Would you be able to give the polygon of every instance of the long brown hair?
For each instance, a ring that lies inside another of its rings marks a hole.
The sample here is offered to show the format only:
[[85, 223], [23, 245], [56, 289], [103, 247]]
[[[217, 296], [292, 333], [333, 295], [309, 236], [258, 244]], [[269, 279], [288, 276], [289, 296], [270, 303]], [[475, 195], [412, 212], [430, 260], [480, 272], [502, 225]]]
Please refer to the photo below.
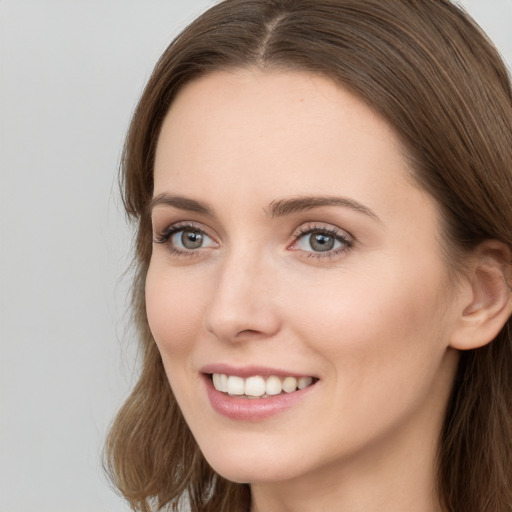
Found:
[[[146, 512], [168, 506], [176, 511], [183, 500], [189, 500], [192, 511], [234, 511], [248, 509], [250, 499], [249, 486], [230, 482], [217, 475], [204, 460], [177, 406], [148, 326], [144, 300], [144, 282], [151, 254], [151, 226], [147, 207], [152, 195], [155, 147], [162, 122], [176, 93], [191, 80], [214, 70], [248, 67], [308, 70], [330, 78], [357, 95], [391, 124], [409, 151], [412, 176], [436, 200], [443, 217], [445, 248], [452, 264], [460, 265], [464, 253], [486, 239], [497, 239], [512, 249], [512, 91], [507, 71], [496, 49], [470, 17], [448, 0], [225, 0], [204, 13], [173, 41], [158, 62], [137, 107], [127, 136], [122, 163], [122, 181], [125, 209], [138, 225], [136, 248], [137, 271], [133, 289], [133, 306], [142, 349], [142, 369], [139, 381], [114, 421], [106, 445], [107, 464], [113, 481], [135, 510]], [[512, 330], [509, 320], [495, 340], [484, 348], [463, 352], [440, 440], [438, 491], [443, 506], [452, 512], [512, 511]]]

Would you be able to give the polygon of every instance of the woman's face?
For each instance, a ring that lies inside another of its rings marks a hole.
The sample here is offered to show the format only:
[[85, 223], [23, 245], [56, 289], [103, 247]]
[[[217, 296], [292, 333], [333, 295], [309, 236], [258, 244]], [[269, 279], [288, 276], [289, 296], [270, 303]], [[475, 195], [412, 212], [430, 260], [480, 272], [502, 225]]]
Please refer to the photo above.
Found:
[[186, 85], [174, 102], [164, 122], [157, 146], [152, 218], [155, 242], [146, 284], [147, 315], [171, 385], [186, 420], [208, 462], [222, 475], [234, 481], [260, 483], [315, 478], [341, 473], [378, 471], [379, 467], [408, 461], [407, 470], [429, 471], [456, 366], [457, 355], [449, 346], [456, 325], [458, 300], [449, 286], [448, 269], [441, 254], [439, 213], [433, 200], [415, 185], [400, 143], [392, 129], [360, 100], [327, 79], [298, 71], [248, 71], [216, 72]]

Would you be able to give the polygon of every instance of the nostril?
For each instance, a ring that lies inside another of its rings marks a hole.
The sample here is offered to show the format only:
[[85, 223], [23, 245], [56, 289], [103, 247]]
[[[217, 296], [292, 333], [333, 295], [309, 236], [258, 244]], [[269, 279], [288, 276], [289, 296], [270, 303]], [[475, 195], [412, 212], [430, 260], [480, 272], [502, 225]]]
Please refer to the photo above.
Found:
[[257, 335], [261, 334], [259, 331], [251, 329], [247, 329], [243, 330], [238, 333], [237, 332], [237, 336], [248, 335]]

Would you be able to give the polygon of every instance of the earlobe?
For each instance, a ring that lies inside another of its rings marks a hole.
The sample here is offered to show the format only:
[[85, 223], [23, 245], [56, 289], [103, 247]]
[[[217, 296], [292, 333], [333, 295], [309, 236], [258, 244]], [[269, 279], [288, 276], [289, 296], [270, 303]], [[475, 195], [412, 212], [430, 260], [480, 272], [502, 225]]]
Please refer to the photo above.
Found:
[[450, 347], [461, 350], [467, 350], [481, 347], [491, 342], [498, 334], [512, 313], [512, 290], [511, 286], [512, 254], [509, 248], [503, 243], [493, 240], [489, 240], [482, 243], [475, 251], [471, 270], [467, 277], [468, 280], [466, 284], [470, 289], [469, 298], [463, 306], [458, 320], [458, 324], [452, 336]]

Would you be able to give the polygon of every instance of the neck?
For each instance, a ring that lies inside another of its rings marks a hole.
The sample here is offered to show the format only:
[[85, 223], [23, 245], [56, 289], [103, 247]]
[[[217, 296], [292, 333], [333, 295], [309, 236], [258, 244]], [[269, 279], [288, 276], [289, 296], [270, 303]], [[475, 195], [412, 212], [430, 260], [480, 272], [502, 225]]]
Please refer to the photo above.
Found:
[[436, 493], [436, 463], [434, 455], [437, 446], [431, 444], [428, 451], [425, 446], [433, 441], [422, 441], [407, 454], [396, 452], [390, 457], [384, 450], [380, 453], [373, 451], [366, 460], [359, 455], [356, 460], [347, 460], [334, 466], [327, 466], [318, 470], [314, 475], [289, 481], [269, 484], [255, 484], [251, 488], [253, 498], [251, 512], [310, 512], [316, 510], [328, 512], [443, 512]]

